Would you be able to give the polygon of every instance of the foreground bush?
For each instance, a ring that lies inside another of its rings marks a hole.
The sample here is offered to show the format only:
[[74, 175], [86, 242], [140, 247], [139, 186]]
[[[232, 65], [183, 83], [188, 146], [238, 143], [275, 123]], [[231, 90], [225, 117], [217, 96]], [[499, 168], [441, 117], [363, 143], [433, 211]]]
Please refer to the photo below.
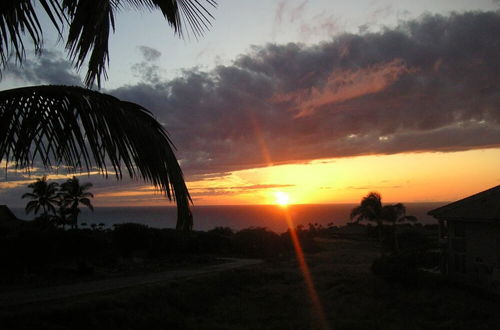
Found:
[[116, 253], [109, 238], [105, 233], [86, 230], [71, 230], [67, 231], [54, 229], [44, 230], [28, 229], [0, 237], [0, 258], [2, 261], [2, 267], [0, 267], [0, 274], [4, 277], [18, 277], [24, 274], [43, 272], [53, 266], [61, 267], [71, 265], [81, 265], [90, 261], [95, 264], [107, 264], [116, 259]]
[[272, 258], [282, 256], [286, 250], [286, 243], [281, 236], [265, 228], [256, 227], [241, 230], [234, 235], [233, 240], [235, 252], [249, 257]]
[[[293, 246], [288, 232], [280, 235], [265, 228], [249, 228], [234, 232], [229, 228], [216, 228], [207, 232], [197, 231], [186, 233], [171, 229], [160, 229], [134, 223], [116, 225], [114, 230], [99, 230], [95, 229], [65, 230], [53, 228], [42, 229], [32, 227], [0, 232], [0, 259], [2, 263], [0, 270], [0, 278], [16, 280], [38, 274], [59, 277], [67, 275], [73, 278], [75, 274], [88, 275], [98, 268], [110, 270], [131, 267], [136, 263], [146, 263], [150, 260], [171, 263], [182, 262], [195, 258], [217, 256], [272, 259], [287, 257], [293, 254]], [[304, 252], [315, 252], [316, 248], [312, 233], [307, 230], [297, 230]]]
[[383, 256], [375, 259], [371, 267], [373, 273], [388, 280], [400, 282], [406, 284], [416, 284], [416, 282], [420, 276], [419, 275], [423, 268], [436, 268], [439, 264], [439, 255], [429, 250], [418, 251], [412, 250], [414, 251], [405, 251], [395, 254]]

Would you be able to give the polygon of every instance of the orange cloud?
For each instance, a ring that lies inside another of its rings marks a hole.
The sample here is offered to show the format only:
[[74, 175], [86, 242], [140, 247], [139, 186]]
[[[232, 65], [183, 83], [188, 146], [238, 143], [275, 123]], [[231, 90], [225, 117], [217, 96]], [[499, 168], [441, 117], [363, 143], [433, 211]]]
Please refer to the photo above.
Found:
[[295, 110], [297, 111], [296, 117], [302, 117], [310, 115], [319, 107], [333, 104], [357, 98], [365, 95], [372, 94], [382, 91], [404, 74], [417, 71], [414, 69], [410, 69], [402, 59], [395, 59], [389, 62], [373, 65], [368, 67], [355, 70], [336, 70], [331, 73], [323, 87], [313, 87], [301, 90], [291, 93], [274, 95], [272, 101], [277, 102], [292, 102], [296, 104]]

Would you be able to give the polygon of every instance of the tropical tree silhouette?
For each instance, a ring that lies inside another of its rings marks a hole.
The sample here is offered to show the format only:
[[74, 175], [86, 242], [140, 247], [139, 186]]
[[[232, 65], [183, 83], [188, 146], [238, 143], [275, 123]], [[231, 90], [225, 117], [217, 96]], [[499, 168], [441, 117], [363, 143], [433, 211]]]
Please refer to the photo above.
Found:
[[34, 182], [28, 185], [28, 188], [32, 188], [32, 192], [23, 194], [22, 199], [27, 198], [31, 199], [27, 204], [25, 208], [26, 213], [29, 214], [32, 212], [36, 215], [42, 208], [42, 213], [41, 215], [43, 219], [48, 221], [51, 216], [55, 216], [56, 212], [56, 208], [55, 208], [58, 204], [58, 184], [54, 182], [49, 183], [44, 175], [42, 178], [39, 178]]
[[382, 208], [381, 195], [376, 192], [370, 192], [367, 196], [363, 197], [360, 203], [360, 205], [352, 209], [350, 216], [351, 220], [357, 223], [364, 220], [376, 223], [378, 232], [378, 237], [379, 243], [382, 239], [382, 227], [383, 223]]
[[406, 207], [401, 202], [396, 204], [388, 205], [383, 206], [382, 211], [382, 219], [392, 224], [393, 228], [394, 238], [394, 250], [399, 252], [398, 224], [406, 221], [413, 222], [417, 221], [416, 217], [412, 216], [406, 216]]
[[108, 61], [108, 42], [110, 30], [114, 30], [114, 17], [119, 10], [126, 7], [141, 10], [160, 10], [177, 35], [184, 36], [183, 24], [187, 23], [197, 38], [210, 26], [212, 16], [205, 5], [215, 6], [216, 2], [212, 0], [192, 0], [37, 0], [41, 10], [35, 10], [34, 1], [24, 0], [20, 1], [4, 1], [0, 7], [0, 74], [8, 64], [11, 52], [16, 59], [16, 64], [22, 64], [25, 57], [24, 40], [30, 40], [34, 46], [36, 55], [42, 53], [43, 31], [38, 16], [40, 12], [45, 12], [63, 40], [63, 31], [67, 28], [66, 49], [77, 70], [88, 60], [88, 68], [85, 80], [86, 88], [63, 86], [38, 86], [15, 89], [0, 92], [0, 160], [14, 163], [16, 167], [31, 168], [37, 161], [49, 169], [53, 166], [65, 165], [69, 171], [83, 169], [89, 172], [96, 170], [107, 177], [109, 172], [121, 180], [124, 171], [132, 178], [142, 178], [166, 194], [169, 199], [176, 201], [178, 210], [177, 229], [190, 230], [192, 226], [192, 216], [189, 206], [191, 199], [167, 133], [161, 124], [156, 121], [148, 110], [137, 104], [123, 101], [111, 96], [87, 89], [96, 84], [100, 86], [102, 77], [106, 78], [106, 68]]
[[59, 195], [61, 199], [61, 205], [62, 209], [66, 211], [70, 216], [69, 220], [73, 228], [78, 228], [78, 216], [81, 211], [80, 210], [79, 205], [81, 204], [88, 207], [92, 212], [94, 209], [91, 203], [90, 198], [94, 197], [92, 193], [88, 192], [88, 189], [92, 187], [92, 183], [88, 182], [81, 185], [79, 179], [74, 176], [70, 179], [61, 184], [60, 189]]

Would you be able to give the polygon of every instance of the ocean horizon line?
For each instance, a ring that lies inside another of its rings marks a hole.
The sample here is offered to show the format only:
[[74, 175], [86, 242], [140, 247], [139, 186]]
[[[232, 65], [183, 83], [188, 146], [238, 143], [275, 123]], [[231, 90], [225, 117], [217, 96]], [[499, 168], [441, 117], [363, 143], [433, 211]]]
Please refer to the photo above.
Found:
[[[252, 227], [265, 227], [273, 231], [282, 232], [286, 230], [287, 226], [285, 214], [285, 208], [277, 204], [239, 204], [237, 205], [202, 205], [192, 207], [195, 230], [207, 230], [217, 227], [229, 227], [236, 230]], [[132, 222], [158, 228], [176, 228], [177, 211], [175, 206], [95, 206], [94, 213], [83, 207], [79, 219], [79, 223], [94, 224], [104, 223], [107, 228], [117, 224]], [[296, 204], [288, 205], [286, 209], [288, 214], [292, 218], [295, 225], [306, 225], [310, 223], [317, 223], [324, 226], [333, 225], [340, 226], [350, 222], [350, 212], [357, 203], [333, 203], [329, 204]], [[428, 215], [428, 212], [441, 204], [435, 203], [406, 203], [408, 215], [416, 216], [420, 223], [427, 224], [435, 223], [435, 219]], [[34, 218], [32, 214], [26, 215], [23, 208], [12, 208], [13, 213], [21, 219]]]
[[[262, 203], [260, 204], [190, 204], [191, 207], [227, 207], [242, 206], [246, 207], [257, 206], [270, 206], [283, 207], [282, 205], [275, 203]], [[167, 207], [176, 208], [176, 204], [160, 205], [155, 204], [149, 205], [121, 205], [94, 205], [94, 208], [129, 208], [152, 207]], [[287, 207], [292, 206], [312, 206], [319, 205], [317, 206], [340, 205], [358, 205], [359, 201], [357, 202], [345, 202], [323, 203], [291, 203], [286, 205]], [[451, 201], [416, 201], [412, 202], [400, 202], [406, 204], [443, 204], [443, 205], [451, 203]], [[389, 204], [400, 203], [395, 201], [388, 202], [384, 202], [384, 205]], [[14, 206], [12, 207], [19, 208], [23, 206]]]

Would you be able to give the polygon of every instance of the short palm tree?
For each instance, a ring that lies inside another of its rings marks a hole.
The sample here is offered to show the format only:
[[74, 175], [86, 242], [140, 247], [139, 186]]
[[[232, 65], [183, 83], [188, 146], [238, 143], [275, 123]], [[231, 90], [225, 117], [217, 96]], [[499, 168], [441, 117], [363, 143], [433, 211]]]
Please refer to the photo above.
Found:
[[55, 216], [56, 212], [56, 208], [55, 208], [58, 204], [58, 184], [54, 182], [49, 183], [45, 176], [38, 179], [34, 182], [28, 185], [28, 188], [32, 188], [32, 192], [23, 194], [21, 198], [28, 198], [32, 200], [27, 203], [25, 210], [28, 215], [32, 212], [36, 215], [42, 208], [42, 218], [48, 219], [50, 215]]
[[406, 221], [413, 222], [417, 221], [416, 217], [412, 216], [406, 216], [406, 207], [401, 203], [396, 204], [388, 205], [383, 206], [382, 211], [382, 218], [393, 225], [394, 239], [394, 250], [399, 252], [398, 224]]
[[[31, 168], [37, 162], [50, 169], [54, 165], [65, 165], [71, 172], [82, 168], [90, 172], [96, 170], [107, 176], [109, 171], [120, 180], [125, 172], [132, 178], [139, 177], [149, 182], [166, 194], [169, 199], [176, 201], [178, 210], [177, 229], [188, 231], [192, 228], [192, 216], [189, 206], [191, 199], [169, 138], [163, 126], [154, 119], [148, 110], [137, 104], [122, 101], [114, 97], [84, 88], [64, 86], [35, 86], [0, 92], [0, 160], [11, 161], [19, 167]], [[177, 35], [183, 36], [182, 26], [187, 22], [195, 36], [201, 35], [210, 24], [212, 16], [199, 0], [37, 0], [41, 10], [35, 10], [34, 1], [27, 0], [17, 1], [3, 1], [0, 7], [0, 74], [6, 66], [12, 52], [19, 63], [23, 63], [25, 54], [24, 41], [30, 38], [38, 55], [42, 51], [43, 33], [38, 16], [41, 11], [45, 12], [63, 39], [62, 31], [67, 28], [66, 48], [76, 68], [80, 69], [88, 59], [88, 68], [85, 80], [86, 86], [100, 85], [102, 77], [106, 78], [106, 66], [108, 62], [108, 42], [110, 30], [114, 30], [114, 17], [117, 11], [125, 7], [141, 10], [160, 10]], [[212, 0], [204, 0], [212, 7], [217, 3]]]
[[382, 224], [383, 226], [382, 208], [381, 195], [376, 192], [370, 192], [368, 195], [362, 198], [360, 205], [352, 209], [350, 216], [351, 220], [357, 223], [364, 220], [374, 222], [376, 223], [378, 232], [378, 239], [380, 243], [382, 236]]
[[61, 201], [60, 201], [62, 209], [67, 211], [70, 216], [70, 222], [73, 228], [78, 228], [78, 216], [81, 211], [80, 210], [79, 205], [81, 204], [88, 207], [89, 209], [93, 211], [93, 206], [91, 203], [90, 198], [93, 198], [93, 194], [87, 191], [92, 187], [92, 183], [88, 183], [80, 184], [79, 179], [74, 176], [70, 179], [60, 185], [60, 195]]

